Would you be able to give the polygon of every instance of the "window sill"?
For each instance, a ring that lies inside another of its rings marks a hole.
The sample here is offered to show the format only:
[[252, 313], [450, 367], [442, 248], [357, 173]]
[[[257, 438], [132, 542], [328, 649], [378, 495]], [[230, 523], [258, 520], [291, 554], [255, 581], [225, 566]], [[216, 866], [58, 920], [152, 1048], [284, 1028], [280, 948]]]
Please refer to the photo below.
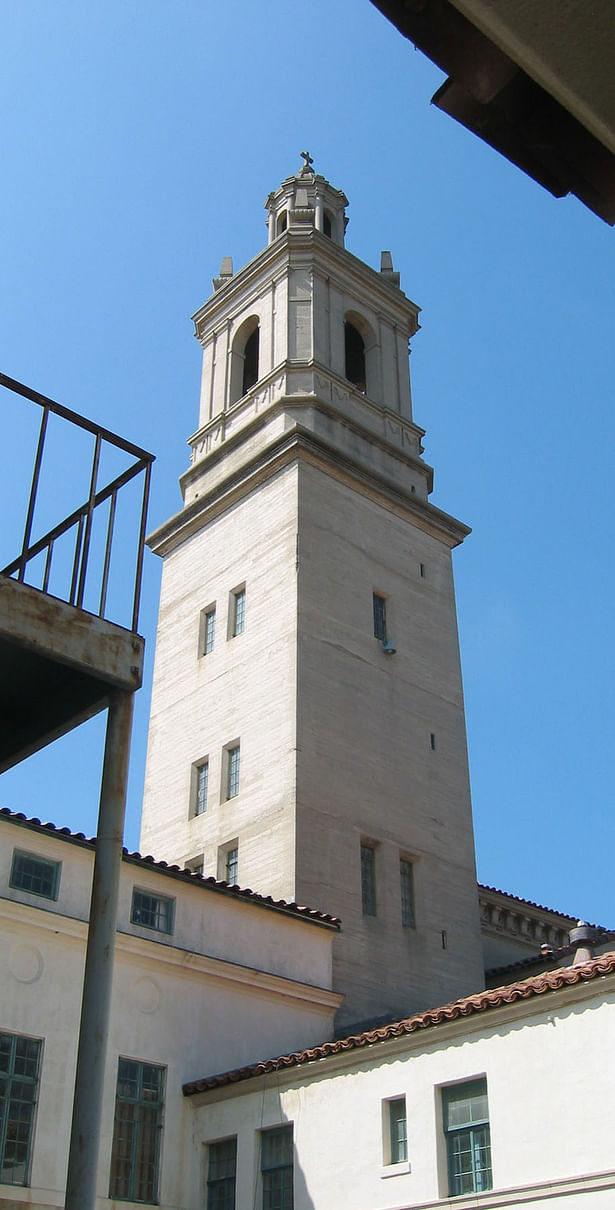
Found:
[[400, 1175], [408, 1175], [411, 1171], [411, 1166], [409, 1161], [404, 1161], [402, 1162], [383, 1166], [380, 1171], [380, 1177], [383, 1179]]

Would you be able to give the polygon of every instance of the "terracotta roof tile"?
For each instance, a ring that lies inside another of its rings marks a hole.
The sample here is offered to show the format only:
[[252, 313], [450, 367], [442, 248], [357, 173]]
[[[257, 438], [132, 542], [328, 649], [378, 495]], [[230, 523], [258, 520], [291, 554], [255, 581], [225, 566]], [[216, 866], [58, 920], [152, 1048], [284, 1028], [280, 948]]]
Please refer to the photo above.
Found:
[[330, 1056], [388, 1041], [451, 1021], [512, 1004], [607, 975], [615, 973], [615, 950], [578, 966], [566, 967], [536, 975], [500, 988], [487, 990], [457, 1000], [447, 1005], [420, 1013], [382, 1027], [300, 1051], [188, 1083], [183, 1086], [184, 1097], [246, 1080], [261, 1075], [321, 1060]]
[[[305, 906], [257, 893], [248, 888], [243, 888], [212, 877], [205, 877], [177, 865], [170, 865], [164, 861], [156, 861], [154, 857], [123, 849], [123, 860], [130, 864], [151, 868], [164, 875], [201, 886], [209, 890], [227, 895], [233, 898], [248, 900], [252, 903], [319, 924], [339, 929], [341, 921], [336, 917]], [[65, 827], [58, 827], [52, 823], [43, 823], [37, 818], [29, 818], [22, 813], [12, 811], [8, 808], [0, 808], [0, 816], [32, 830], [53, 834], [59, 838], [75, 843], [83, 847], [95, 848], [96, 838], [87, 838], [83, 832], [75, 833]]]

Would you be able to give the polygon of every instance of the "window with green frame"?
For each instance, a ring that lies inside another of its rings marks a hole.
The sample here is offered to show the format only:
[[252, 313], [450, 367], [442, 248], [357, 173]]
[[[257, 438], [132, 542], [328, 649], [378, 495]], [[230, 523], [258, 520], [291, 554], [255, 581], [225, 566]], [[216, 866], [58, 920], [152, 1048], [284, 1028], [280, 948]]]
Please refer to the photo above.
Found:
[[261, 1132], [262, 1210], [293, 1210], [293, 1125], [286, 1125], [281, 1127]]
[[171, 935], [173, 930], [174, 914], [174, 901], [166, 896], [158, 895], [147, 891], [134, 888], [132, 897], [131, 916], [131, 923]]
[[406, 1162], [408, 1157], [407, 1134], [406, 1100], [404, 1096], [387, 1101], [389, 1134], [388, 1161], [391, 1165]]
[[31, 853], [15, 850], [13, 854], [9, 884], [13, 888], [53, 900], [57, 898], [59, 879], [60, 863], [52, 860], [47, 860]]
[[42, 1044], [41, 1040], [1, 1032], [0, 1037], [0, 1181], [5, 1184], [24, 1185], [28, 1184]]
[[152, 1204], [158, 1201], [159, 1163], [163, 1116], [165, 1070], [160, 1066], [119, 1057], [111, 1166], [109, 1198]]
[[492, 1180], [487, 1085], [486, 1078], [480, 1079], [449, 1087], [443, 1089], [443, 1123], [446, 1140], [449, 1184], [449, 1196], [458, 1196], [466, 1193], [483, 1192], [492, 1188]]
[[235, 1210], [236, 1164], [237, 1141], [235, 1137], [231, 1137], [208, 1145], [207, 1210]]

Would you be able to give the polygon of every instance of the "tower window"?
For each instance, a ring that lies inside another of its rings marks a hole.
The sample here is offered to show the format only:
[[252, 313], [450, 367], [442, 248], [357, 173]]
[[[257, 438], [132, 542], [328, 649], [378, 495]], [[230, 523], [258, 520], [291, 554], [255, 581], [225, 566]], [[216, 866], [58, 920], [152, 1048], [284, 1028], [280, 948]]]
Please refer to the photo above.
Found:
[[277, 220], [277, 235], [281, 234], [286, 231], [288, 222], [287, 211], [283, 211], [279, 216]]
[[238, 846], [236, 846], [226, 852], [226, 864], [225, 875], [226, 881], [233, 885], [237, 885], [238, 873]]
[[379, 594], [373, 593], [373, 617], [374, 637], [381, 641], [385, 641], [387, 637], [386, 622], [386, 598]]
[[225, 799], [230, 799], [238, 795], [239, 791], [240, 767], [240, 747], [239, 743], [235, 743], [224, 750], [225, 779], [224, 792]]
[[329, 238], [332, 238], [332, 225], [331, 218], [328, 212], [325, 211], [323, 217], [323, 234]]
[[213, 651], [215, 639], [216, 607], [212, 604], [201, 611], [199, 629], [199, 656], [210, 654]]
[[238, 858], [239, 842], [236, 837], [219, 847], [217, 857], [217, 875], [218, 879], [224, 880], [230, 885], [238, 885]]
[[204, 814], [207, 809], [209, 772], [209, 761], [206, 759], [194, 767], [194, 784], [193, 815], [199, 815]]
[[375, 850], [372, 844], [362, 843], [360, 851], [361, 861], [361, 876], [362, 910], [363, 916], [376, 916], [376, 890], [375, 867]]
[[231, 593], [230, 610], [230, 636], [235, 637], [244, 632], [245, 624], [245, 616], [246, 596], [245, 585], [238, 588]]
[[345, 377], [364, 394], [366, 390], [366, 365], [365, 344], [363, 338], [357, 328], [351, 323], [346, 321], [344, 326], [345, 332]]
[[407, 928], [415, 928], [416, 923], [415, 912], [414, 879], [414, 863], [406, 858], [400, 858], [400, 878], [401, 912], [402, 927]]
[[259, 350], [259, 328], [257, 326], [247, 339], [245, 347], [244, 357], [242, 395], [246, 394], [257, 381], [259, 376], [258, 372]]

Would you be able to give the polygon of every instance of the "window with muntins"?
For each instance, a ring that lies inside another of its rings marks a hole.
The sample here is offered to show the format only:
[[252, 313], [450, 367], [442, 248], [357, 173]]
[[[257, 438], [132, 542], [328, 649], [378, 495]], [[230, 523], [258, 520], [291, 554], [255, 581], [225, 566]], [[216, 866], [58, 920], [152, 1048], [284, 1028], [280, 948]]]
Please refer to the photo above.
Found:
[[235, 1136], [209, 1145], [208, 1150], [207, 1201], [207, 1210], [235, 1210], [236, 1166], [237, 1141]]
[[238, 795], [239, 791], [240, 765], [240, 746], [236, 745], [227, 750], [227, 789], [226, 798], [230, 799]]
[[109, 1194], [110, 1198], [153, 1204], [158, 1201], [159, 1165], [163, 1115], [165, 1069], [160, 1066], [119, 1057]]
[[238, 847], [236, 846], [227, 851], [225, 863], [225, 880], [232, 885], [236, 885], [238, 878]]
[[373, 615], [374, 637], [381, 641], [385, 642], [387, 637], [386, 620], [386, 598], [379, 594], [373, 593]]
[[376, 891], [375, 868], [375, 850], [372, 845], [361, 844], [360, 854], [361, 858], [361, 880], [362, 902], [362, 914], [368, 916], [376, 916]]
[[416, 924], [415, 909], [414, 884], [414, 863], [406, 858], [400, 858], [400, 877], [401, 911], [402, 926], [405, 928], [415, 928]]
[[58, 891], [60, 863], [44, 859], [34, 854], [15, 850], [13, 857], [9, 882], [11, 887], [52, 900], [56, 900]]
[[231, 607], [232, 612], [231, 625], [231, 632], [233, 638], [244, 632], [245, 624], [245, 613], [246, 597], [245, 586], [233, 592]]
[[215, 635], [216, 611], [214, 607], [205, 611], [203, 621], [202, 654], [209, 654], [214, 650]]
[[405, 1096], [388, 1101], [389, 1132], [390, 1164], [397, 1164], [406, 1161], [408, 1156], [407, 1141], [407, 1126], [406, 1103]]
[[167, 934], [171, 934], [173, 927], [173, 913], [174, 903], [172, 899], [135, 888], [132, 895], [131, 923]]
[[449, 1196], [458, 1196], [466, 1193], [483, 1192], [492, 1188], [489, 1117], [486, 1079], [480, 1079], [443, 1089], [443, 1123], [446, 1140], [449, 1184]]
[[293, 1210], [293, 1129], [291, 1124], [282, 1127], [262, 1132], [261, 1141], [262, 1210]]
[[194, 810], [196, 815], [204, 814], [207, 809], [209, 766], [209, 762], [206, 760], [197, 766], [196, 773], [196, 789], [195, 806]]
[[1, 1032], [0, 1037], [0, 1181], [5, 1184], [28, 1185], [42, 1044], [39, 1040]]

